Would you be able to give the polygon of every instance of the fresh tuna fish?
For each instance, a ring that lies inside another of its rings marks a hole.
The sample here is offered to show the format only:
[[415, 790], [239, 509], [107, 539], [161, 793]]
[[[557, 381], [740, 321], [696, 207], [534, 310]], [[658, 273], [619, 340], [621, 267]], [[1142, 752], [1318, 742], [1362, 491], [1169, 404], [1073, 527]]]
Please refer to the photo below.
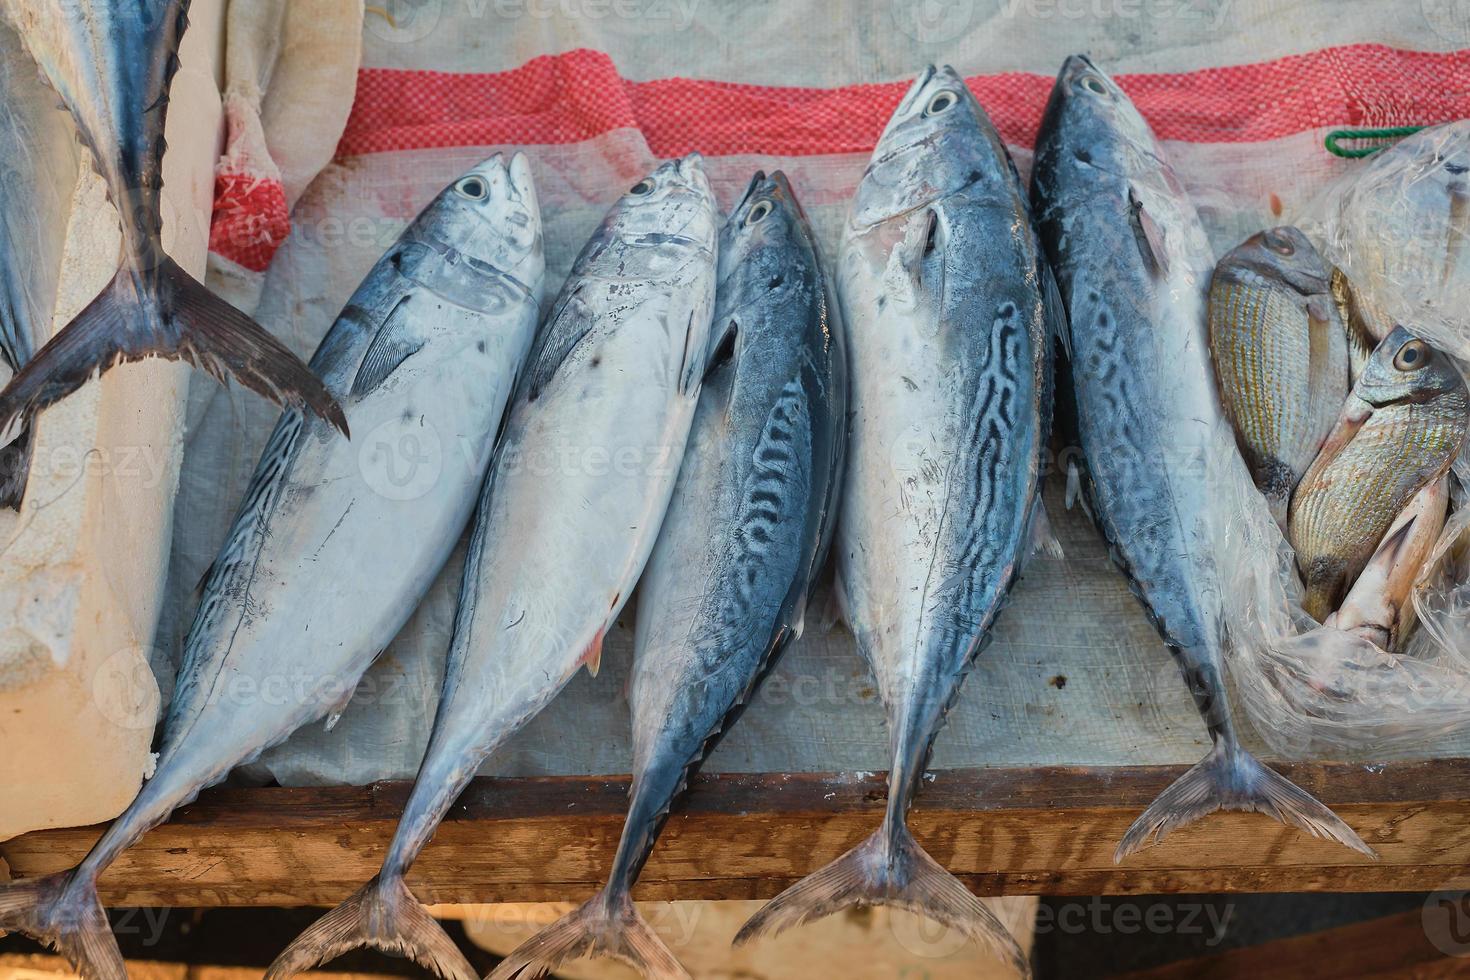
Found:
[[1122, 90], [1081, 55], [1063, 65], [1048, 103], [1037, 145], [1032, 194], [1040, 229], [1069, 317], [1070, 364], [1080, 442], [1089, 472], [1090, 508], [1113, 555], [1178, 662], [1214, 744], [1208, 756], [1168, 788], [1129, 829], [1115, 855], [1118, 860], [1173, 829], [1219, 809], [1258, 810], [1371, 854], [1356, 834], [1319, 802], [1257, 761], [1239, 743], [1222, 674], [1226, 629], [1209, 509], [1216, 491], [1209, 476], [1214, 448], [1233, 440], [1216, 393], [1206, 334], [1206, 290], [1215, 264], [1202, 226], [1156, 138]]
[[268, 978], [285, 978], [361, 945], [400, 953], [450, 980], [477, 980], [477, 973], [406, 886], [403, 876], [486, 756], [544, 707], [584, 665], [596, 674], [604, 635], [621, 611], [650, 556], [679, 471], [709, 354], [716, 275], [717, 209], [698, 154], [662, 165], [620, 198], [580, 254], [539, 336], [528, 372], [516, 395], [475, 519], [443, 690], [425, 758], [380, 872], [352, 897], [307, 929], [272, 963]]
[[674, 801], [692, 773], [749, 701], [759, 681], [802, 627], [806, 603], [833, 529], [846, 431], [846, 365], [841, 323], [833, 308], [813, 235], [783, 173], [758, 174], [724, 226], [719, 245], [720, 272], [715, 318], [726, 339], [706, 377], [672, 503], [640, 587], [631, 696], [634, 744], [634, 785], [627, 819], [608, 883], [591, 901], [520, 946], [492, 973], [491, 980], [540, 975], [563, 961], [595, 953], [619, 958], [649, 977], [688, 977], [675, 958], [637, 913], [630, 894]]
[[1374, 352], [1323, 449], [1303, 479], [1292, 499], [1289, 534], [1306, 589], [1302, 604], [1306, 612], [1321, 622], [1336, 609], [1348, 585], [1355, 581], [1397, 517], [1421, 489], [1443, 477], [1463, 447], [1470, 418], [1470, 395], [1457, 367], [1446, 356], [1399, 326]]
[[850, 907], [879, 904], [905, 908], [965, 931], [1025, 970], [1024, 956], [1002, 923], [913, 839], [905, 822], [937, 732], [981, 649], [1029, 551], [1050, 414], [1051, 340], [1044, 303], [1044, 269], [1016, 170], [988, 118], [953, 69], [929, 67], [920, 74], [891, 117], [858, 187], [843, 238], [837, 284], [850, 341], [851, 463], [835, 547], [844, 615], [874, 673], [886, 713], [892, 754], [887, 809], [880, 829], [858, 846], [773, 899], [741, 929], [737, 943]]
[[[36, 347], [49, 335], [71, 202], [78, 175], [77, 142], [67, 115], [54, 108], [54, 96], [40, 79], [19, 38], [8, 26], [0, 24], [0, 165], [5, 176], [0, 183], [0, 363], [13, 375], [30, 359]], [[28, 431], [0, 450], [0, 506], [20, 507], [29, 470], [30, 436]]]
[[1355, 634], [1390, 652], [1402, 650], [1416, 623], [1413, 593], [1444, 529], [1450, 493], [1448, 476], [1442, 476], [1421, 489], [1394, 521], [1363, 571], [1352, 586], [1338, 611], [1328, 617], [1326, 625]]
[[1325, 440], [1347, 396], [1349, 384], [1348, 339], [1332, 294], [1330, 269], [1299, 229], [1287, 226], [1260, 232], [1227, 254], [1216, 267], [1210, 284], [1208, 315], [1210, 348], [1223, 405], [1251, 474], [1284, 532], [1290, 495]]
[[[207, 575], [168, 716], [156, 771], [79, 867], [67, 873], [0, 887], [0, 925], [50, 942], [89, 978], [122, 979], [126, 971], [96, 893], [97, 876], [126, 848], [200, 791], [306, 723], [339, 712], [365, 670], [406, 622], [442, 568], [472, 513], [503, 413], [534, 334], [544, 271], [539, 214], [528, 163], [518, 154], [508, 169], [498, 156], [465, 175], [431, 204], [373, 269], [324, 338], [312, 362], [368, 443], [349, 443], [321, 418], [285, 411], [263, 453], [227, 539]], [[416, 440], [415, 461], [437, 444], [438, 477], [404, 494], [382, 475], [386, 466], [405, 461], [372, 458], [408, 438]]]
[[178, 68], [178, 50], [187, 26], [187, 0], [0, 0], [0, 5], [73, 118], [118, 211], [123, 232], [120, 270], [104, 291], [55, 337], [45, 344], [0, 393], [0, 444], [10, 441], [33, 414], [73, 392], [93, 376], [117, 364], [152, 357], [185, 358], [223, 382], [227, 375], [288, 407], [310, 409], [346, 433], [343, 411], [320, 381], [295, 355], [246, 315], [214, 295], [165, 254], [161, 239], [161, 199], [165, 122], [171, 82]]

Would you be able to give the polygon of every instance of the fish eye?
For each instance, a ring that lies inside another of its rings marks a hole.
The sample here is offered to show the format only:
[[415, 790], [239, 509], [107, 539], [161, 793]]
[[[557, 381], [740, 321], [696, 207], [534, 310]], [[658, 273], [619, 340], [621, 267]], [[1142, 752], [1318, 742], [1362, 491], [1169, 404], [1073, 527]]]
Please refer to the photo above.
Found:
[[637, 183], [630, 189], [629, 193], [638, 196], [643, 196], [649, 194], [654, 188], [654, 184], [651, 179], [645, 178]]
[[748, 226], [756, 224], [763, 220], [770, 214], [773, 209], [771, 202], [767, 200], [761, 200], [753, 206], [748, 215], [745, 224]]
[[1416, 371], [1424, 367], [1428, 363], [1429, 348], [1423, 341], [1415, 339], [1404, 344], [1399, 350], [1395, 357], [1393, 364], [1396, 369], [1402, 371]]
[[1079, 83], [1082, 87], [1095, 94], [1106, 94], [1106, 88], [1102, 81], [1097, 77], [1092, 75], [1086, 75], [1081, 78]]
[[955, 92], [948, 90], [943, 90], [933, 95], [924, 110], [924, 116], [935, 116], [953, 107], [958, 102], [958, 96]]
[[474, 201], [485, 201], [489, 195], [489, 188], [485, 181], [477, 176], [469, 176], [462, 179], [455, 185], [455, 189], [461, 196]]
[[1293, 243], [1288, 239], [1276, 235], [1268, 234], [1265, 239], [1266, 247], [1272, 251], [1283, 256], [1290, 256], [1294, 254], [1295, 249]]

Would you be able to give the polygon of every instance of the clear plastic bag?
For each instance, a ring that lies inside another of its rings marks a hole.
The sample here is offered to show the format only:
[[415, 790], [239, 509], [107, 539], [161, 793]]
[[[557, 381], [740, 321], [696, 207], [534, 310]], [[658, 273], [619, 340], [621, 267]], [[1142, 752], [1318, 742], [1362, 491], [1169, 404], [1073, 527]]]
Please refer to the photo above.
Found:
[[[1417, 627], [1395, 653], [1360, 636], [1318, 623], [1303, 611], [1295, 557], [1260, 493], [1234, 470], [1221, 466], [1217, 533], [1232, 641], [1231, 676], [1257, 731], [1280, 754], [1298, 757], [1320, 755], [1381, 759], [1427, 753], [1438, 739], [1470, 727], [1470, 566], [1462, 550], [1470, 537], [1470, 462], [1463, 451], [1449, 474], [1449, 514], [1414, 582], [1411, 599]], [[1464, 374], [1470, 361], [1470, 121], [1427, 128], [1366, 160], [1320, 194], [1301, 226], [1324, 256], [1349, 276], [1356, 297], [1452, 356]], [[1222, 459], [1236, 447], [1220, 446]]]

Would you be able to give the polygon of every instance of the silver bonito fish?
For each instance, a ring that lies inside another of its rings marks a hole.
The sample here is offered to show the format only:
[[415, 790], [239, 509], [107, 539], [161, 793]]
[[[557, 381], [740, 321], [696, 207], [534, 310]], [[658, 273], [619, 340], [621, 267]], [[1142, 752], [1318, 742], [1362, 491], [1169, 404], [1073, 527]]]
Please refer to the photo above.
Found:
[[[1217, 447], [1234, 443], [1216, 392], [1207, 338], [1206, 296], [1214, 261], [1200, 221], [1151, 130], [1121, 89], [1082, 55], [1067, 59], [1053, 87], [1038, 140], [1032, 190], [1036, 219], [1068, 313], [1071, 378], [1092, 513], [1114, 556], [1177, 661], [1214, 745], [1207, 756], [1161, 794], [1131, 826], [1114, 854], [1117, 861], [1177, 827], [1220, 809], [1258, 811], [1371, 854], [1355, 832], [1310, 795], [1264, 766], [1240, 745], [1223, 681], [1223, 654], [1228, 639], [1210, 521], [1211, 465]], [[1232, 451], [1226, 460], [1246, 480], [1241, 459]]]
[[275, 960], [266, 976], [279, 980], [361, 945], [401, 953], [445, 978], [472, 980], [478, 977], [450, 938], [408, 889], [403, 876], [489, 753], [548, 704], [583, 665], [596, 674], [604, 635], [626, 603], [649, 557], [670, 500], [706, 369], [716, 277], [717, 209], [698, 154], [664, 164], [621, 197], [585, 246], [538, 336], [527, 374], [518, 388], [475, 520], [441, 698], [425, 758], [380, 872], [349, 899], [308, 928]]
[[1017, 172], [991, 123], [954, 69], [930, 67], [918, 76], [892, 116], [860, 182], [843, 237], [837, 283], [850, 343], [850, 461], [834, 550], [844, 615], [874, 673], [886, 714], [892, 755], [886, 812], [881, 827], [857, 847], [774, 898], [740, 930], [738, 943], [856, 905], [903, 907], [962, 930], [1026, 971], [1022, 951], [994, 914], [918, 845], [905, 823], [935, 738], [1004, 603], [1031, 544], [1050, 414], [1051, 340], [1045, 305], [1047, 279]]
[[[532, 344], [544, 271], [539, 213], [529, 166], [520, 155], [507, 167], [498, 155], [463, 176], [424, 211], [368, 275], [320, 344], [312, 362], [359, 431], [384, 436], [352, 444], [319, 417], [286, 410], [269, 439], [225, 542], [203, 583], [154, 774], [75, 870], [0, 887], [0, 928], [17, 930], [52, 944], [91, 980], [118, 980], [127, 974], [95, 889], [98, 877], [122, 851], [204, 789], [308, 722], [339, 713], [365, 670], [404, 625], [439, 573], [470, 517], [514, 381]], [[437, 479], [419, 495], [400, 494], [378, 476], [387, 462], [371, 456], [407, 433], [438, 440], [446, 458]]]
[[635, 909], [630, 893], [673, 803], [689, 777], [750, 700], [759, 681], [802, 628], [807, 599], [831, 538], [845, 445], [846, 367], [841, 323], [831, 304], [814, 237], [783, 173], [757, 174], [723, 228], [719, 250], [720, 276], [715, 321], [723, 340], [705, 381], [673, 500], [640, 587], [632, 691], [634, 785], [624, 830], [607, 885], [595, 897], [509, 954], [490, 980], [537, 975], [581, 954], [604, 954], [623, 960], [650, 977], [687, 979], [688, 974]]
[[37, 411], [69, 395], [91, 378], [117, 364], [153, 357], [188, 360], [222, 382], [228, 377], [288, 407], [310, 410], [347, 432], [343, 410], [318, 378], [287, 348], [246, 315], [209, 291], [166, 254], [162, 242], [162, 162], [166, 150], [165, 127], [171, 84], [179, 66], [178, 51], [187, 27], [188, 0], [0, 0], [0, 10], [15, 28], [70, 113], [117, 210], [122, 229], [122, 254], [117, 274], [99, 296], [38, 351], [0, 393], [0, 445], [11, 440]]

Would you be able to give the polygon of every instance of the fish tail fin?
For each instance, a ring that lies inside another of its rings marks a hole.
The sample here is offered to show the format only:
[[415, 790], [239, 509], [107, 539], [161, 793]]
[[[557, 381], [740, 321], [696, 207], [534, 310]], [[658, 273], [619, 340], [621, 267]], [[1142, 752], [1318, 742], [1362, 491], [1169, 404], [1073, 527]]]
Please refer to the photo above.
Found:
[[734, 941], [736, 945], [856, 906], [882, 905], [905, 909], [966, 933], [992, 951], [998, 957], [1011, 963], [1023, 976], [1030, 974], [1027, 958], [1013, 937], [996, 916], [957, 879], [923, 850], [904, 826], [899, 825], [896, 834], [888, 825], [827, 866], [811, 874], [767, 903], [741, 928]]
[[1316, 798], [1266, 766], [1230, 738], [1219, 739], [1208, 755], [1163, 791], [1126, 832], [1114, 855], [1115, 864], [1150, 843], [1163, 839], [1169, 832], [1219, 810], [1260, 812], [1319, 837], [1332, 840], [1376, 859], [1376, 853], [1356, 832]]
[[627, 964], [649, 980], [690, 980], [690, 976], [638, 911], [627, 892], [613, 894], [605, 891], [538, 933], [511, 952], [489, 976], [488, 980], [525, 980], [542, 977], [564, 962], [586, 956], [606, 956]]
[[127, 974], [123, 958], [94, 885], [75, 878], [73, 871], [0, 885], [0, 930], [17, 931], [45, 944], [66, 958], [85, 980], [126, 980]]
[[31, 465], [32, 431], [27, 427], [12, 442], [0, 448], [0, 508], [19, 510], [24, 498]]
[[141, 296], [132, 271], [126, 268], [70, 323], [55, 335], [17, 372], [0, 395], [0, 445], [14, 437], [37, 412], [71, 394], [95, 376], [116, 365], [156, 357], [187, 360], [222, 382], [228, 377], [286, 407], [317, 413], [346, 434], [347, 422], [340, 406], [306, 364], [250, 317], [217, 296], [166, 256], [155, 273], [158, 286], [154, 294]]
[[327, 962], [348, 951], [359, 948], [371, 948], [407, 957], [445, 980], [479, 980], [479, 976], [452, 939], [409, 890], [403, 878], [374, 876], [367, 884], [304, 931], [270, 964], [264, 980], [282, 980]]

